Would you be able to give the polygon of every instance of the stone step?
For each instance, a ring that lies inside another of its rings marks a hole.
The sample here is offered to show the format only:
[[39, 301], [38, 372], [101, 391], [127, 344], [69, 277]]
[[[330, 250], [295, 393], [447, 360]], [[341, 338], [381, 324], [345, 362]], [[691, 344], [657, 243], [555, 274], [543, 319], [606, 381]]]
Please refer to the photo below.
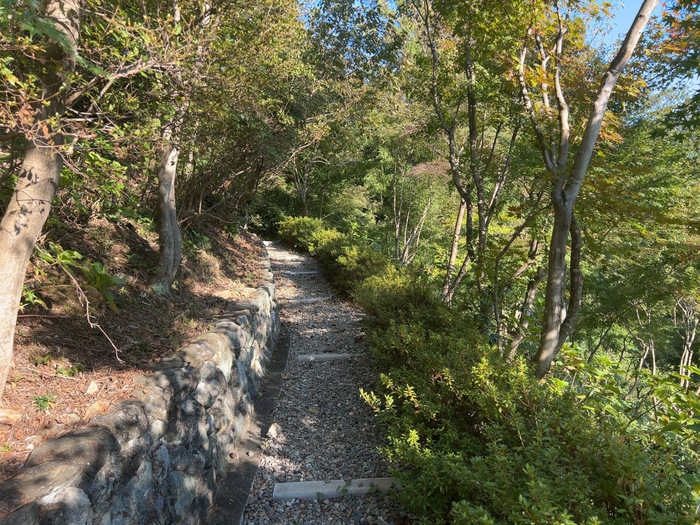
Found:
[[363, 354], [355, 353], [326, 353], [324, 354], [316, 354], [298, 355], [297, 360], [301, 362], [308, 362], [317, 361], [321, 362], [330, 361], [341, 360], [364, 357]]
[[305, 271], [297, 271], [283, 270], [279, 272], [282, 273], [286, 275], [316, 275], [319, 273], [317, 270]]
[[276, 483], [273, 490], [273, 499], [277, 500], [294, 499], [307, 500], [328, 499], [349, 496], [360, 496], [373, 491], [388, 492], [393, 488], [399, 489], [401, 485], [393, 478], [387, 477], [385, 478], [366, 478], [354, 479], [348, 484], [345, 480], [323, 481], [317, 481], [282, 483]]

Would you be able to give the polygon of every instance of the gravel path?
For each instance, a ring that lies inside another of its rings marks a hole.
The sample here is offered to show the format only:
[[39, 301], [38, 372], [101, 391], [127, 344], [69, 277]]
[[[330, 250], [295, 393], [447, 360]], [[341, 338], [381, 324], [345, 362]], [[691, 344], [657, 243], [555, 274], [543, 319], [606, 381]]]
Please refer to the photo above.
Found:
[[[373, 372], [366, 358], [319, 362], [299, 362], [296, 356], [305, 354], [342, 353], [369, 355], [360, 322], [361, 312], [347, 301], [337, 298], [320, 273], [307, 273], [318, 269], [316, 262], [309, 257], [287, 251], [274, 244], [267, 246], [275, 276], [283, 326], [291, 331], [291, 344], [284, 385], [277, 407], [271, 415], [279, 431], [273, 439], [269, 437], [248, 502], [243, 521], [247, 525], [270, 524], [405, 524], [410, 522], [405, 512], [385, 494], [369, 494], [365, 496], [307, 501], [294, 500], [276, 501], [272, 499], [275, 482], [319, 481], [344, 480], [389, 476], [387, 461], [376, 450], [386, 442], [375, 425], [372, 412], [359, 395], [359, 389], [372, 390], [375, 383]], [[324, 301], [310, 304], [291, 303], [287, 300], [314, 298], [332, 297]]]

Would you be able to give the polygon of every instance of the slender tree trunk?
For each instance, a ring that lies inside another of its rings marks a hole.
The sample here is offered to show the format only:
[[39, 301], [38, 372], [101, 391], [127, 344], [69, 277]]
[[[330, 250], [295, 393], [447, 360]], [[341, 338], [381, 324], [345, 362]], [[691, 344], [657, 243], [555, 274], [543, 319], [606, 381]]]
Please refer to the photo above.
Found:
[[469, 251], [465, 256], [462, 262], [461, 266], [447, 292], [445, 299], [446, 302], [451, 304], [455, 294], [461, 283], [463, 279], [466, 275], [469, 264], [473, 259], [473, 254]]
[[323, 208], [326, 185], [327, 184], [323, 184], [321, 188], [319, 199], [319, 214], [318, 218], [322, 220], [323, 218]]
[[[618, 52], [603, 77], [590, 113], [573, 166], [568, 170], [567, 165], [569, 146], [569, 108], [564, 98], [560, 83], [560, 63], [564, 31], [561, 25], [556, 49], [557, 69], [555, 76], [555, 85], [559, 106], [560, 135], [557, 155], [548, 149], [540, 128], [536, 123], [535, 128], [546, 165], [555, 178], [552, 200], [554, 207], [554, 225], [550, 244], [544, 322], [538, 351], [534, 357], [537, 378], [543, 378], [566, 338], [561, 332], [563, 326], [569, 333], [573, 328], [573, 321], [565, 324], [564, 294], [566, 282], [566, 250], [572, 221], [574, 205], [588, 168], [612, 91], [618, 79], [632, 55], [648, 21], [659, 0], [644, 0], [640, 9]], [[526, 108], [534, 118], [526, 88], [521, 79], [521, 86]], [[576, 290], [572, 288], [571, 296], [577, 294]], [[578, 311], [577, 303], [574, 314]]]
[[514, 359], [517, 354], [518, 349], [520, 345], [525, 338], [531, 320], [526, 316], [526, 312], [531, 312], [533, 307], [537, 292], [539, 286], [546, 276], [545, 269], [541, 267], [537, 269], [537, 274], [528, 284], [524, 300], [521, 308], [518, 314], [519, 327], [512, 333], [512, 339], [510, 347], [509, 356], [510, 360]]
[[553, 197], [554, 204], [554, 226], [550, 242], [549, 253], [544, 317], [539, 349], [534, 358], [536, 365], [536, 375], [539, 379], [546, 374], [554, 358], [560, 349], [560, 330], [565, 313], [564, 304], [564, 295], [566, 288], [566, 272], [567, 268], [566, 253], [572, 213], [562, 198]]
[[407, 265], [411, 263], [416, 256], [420, 240], [421, 234], [431, 206], [432, 199], [430, 197], [427, 203], [423, 210], [418, 222], [412, 229], [410, 235], [405, 243], [401, 254], [400, 261], [402, 265]]
[[[674, 310], [674, 324], [682, 326], [682, 334], [679, 329], [679, 333], [683, 338], [683, 350], [679, 367], [679, 374], [682, 376], [689, 376], [690, 374], [688, 367], [692, 365], [693, 353], [693, 347], [696, 337], [698, 325], [700, 324], [700, 318], [698, 318], [696, 306], [691, 302], [680, 298], [676, 303]], [[680, 386], [687, 390], [690, 385], [690, 380], [683, 377], [680, 380]], [[681, 313], [681, 323], [678, 322], [678, 309]]]
[[0, 293], [0, 398], [3, 391], [12, 358], [13, 344], [17, 313], [28, 263], [38, 237], [48, 216], [60, 179], [62, 160], [59, 154], [52, 151], [53, 147], [48, 147], [46, 153], [42, 152], [36, 144], [28, 141], [23, 163], [14, 193], [0, 225], [0, 282], [2, 286]]
[[[496, 257], [494, 265], [493, 286], [493, 309], [496, 326], [497, 342], [499, 353], [503, 353], [503, 337], [506, 333], [501, 320], [500, 291], [500, 267], [501, 261], [514, 242], [534, 217], [534, 213], [528, 216], [514, 232], [509, 240]], [[530, 248], [527, 261], [514, 273], [511, 279], [514, 280], [524, 273], [531, 265], [535, 263], [539, 251], [540, 243], [534, 238], [530, 243]], [[516, 315], [518, 321], [521, 318]]]
[[[59, 184], [62, 159], [58, 150], [64, 143], [63, 134], [52, 130], [50, 121], [37, 129], [48, 130], [49, 136], [39, 137], [26, 137], [25, 153], [16, 185], [0, 225], [0, 322], [0, 395], [1, 399], [11, 362], [17, 314], [28, 263], [36, 242], [47, 219]], [[43, 101], [36, 104], [37, 122], [45, 121], [64, 112], [64, 98], [68, 81], [68, 75], [75, 67], [74, 59], [79, 33], [79, 20], [80, 6], [77, 0], [49, 0], [46, 5], [47, 18], [53, 22], [56, 30], [63, 34], [73, 49], [69, 52], [55, 42], [47, 44], [46, 51], [41, 58], [44, 66], [36, 68], [43, 88], [42, 97]]]
[[460, 203], [454, 229], [451, 249], [448, 262], [442, 297], [444, 301], [448, 301], [448, 297], [452, 281], [452, 277], [454, 272], [454, 268], [458, 252], [459, 241], [464, 217], [466, 209], [466, 202], [464, 199], [460, 199]]
[[[181, 234], [177, 219], [175, 192], [175, 185], [179, 154], [179, 148], [175, 145], [166, 141], [162, 155], [158, 173], [158, 183], [159, 241], [160, 246], [158, 268], [153, 288], [156, 293], [167, 296], [171, 294], [173, 285], [182, 257], [182, 241]], [[166, 140], [172, 134], [166, 129]]]
[[[181, 121], [186, 111], [186, 102], [179, 102], [175, 119], [165, 126], [163, 133], [164, 144], [158, 172], [158, 201], [159, 223], [159, 260], [153, 290], [160, 295], [171, 296], [172, 288], [182, 257], [182, 244], [181, 233], [177, 219], [175, 187], [180, 150], [179, 146]], [[178, 0], [172, 0], [173, 20], [176, 24], [180, 22], [181, 16]], [[202, 54], [200, 48], [197, 54]], [[200, 212], [201, 210], [201, 196], [200, 198]], [[181, 80], [179, 73], [177, 78]]]
[[[650, 353], [652, 357], [652, 363], [651, 367], [652, 375], [656, 375], [655, 342], [652, 335], [652, 310], [651, 306], [645, 307], [641, 306], [637, 306], [635, 310], [636, 316], [640, 330], [641, 335], [639, 336], [630, 331], [631, 335], [637, 340], [642, 347], [644, 351], [639, 363], [638, 368], [640, 371], [644, 366], [646, 360]], [[640, 309], [644, 314], [645, 320], [643, 322], [642, 317], [640, 314]]]

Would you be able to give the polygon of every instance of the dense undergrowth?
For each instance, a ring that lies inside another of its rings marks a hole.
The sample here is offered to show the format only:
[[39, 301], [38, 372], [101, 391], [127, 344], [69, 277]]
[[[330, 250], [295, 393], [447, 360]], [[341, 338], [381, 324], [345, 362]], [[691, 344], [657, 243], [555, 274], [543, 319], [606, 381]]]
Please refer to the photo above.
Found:
[[329, 278], [344, 291], [352, 294], [367, 314], [369, 340], [381, 372], [378, 392], [362, 392], [388, 433], [389, 443], [384, 452], [393, 460], [403, 488], [397, 497], [425, 523], [494, 524], [498, 523], [589, 524], [696, 523], [698, 479], [696, 471], [700, 403], [697, 395], [680, 387], [676, 377], [626, 372], [620, 365], [600, 356], [590, 364], [582, 359], [576, 348], [566, 347], [545, 381], [536, 381], [525, 355], [509, 360], [489, 344], [488, 336], [470, 316], [445, 305], [425, 280], [404, 268], [398, 269], [382, 255], [313, 219], [291, 218], [281, 223], [280, 236], [287, 245], [312, 253], [321, 262]]

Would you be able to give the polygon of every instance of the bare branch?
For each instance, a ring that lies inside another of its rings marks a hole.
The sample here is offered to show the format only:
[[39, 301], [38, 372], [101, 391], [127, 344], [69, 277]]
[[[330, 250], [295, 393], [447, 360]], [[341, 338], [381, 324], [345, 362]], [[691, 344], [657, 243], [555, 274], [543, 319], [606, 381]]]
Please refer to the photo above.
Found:
[[563, 50], [563, 42], [567, 31], [563, 24], [560, 13], [559, 4], [557, 1], [556, 8], [558, 23], [558, 32], [555, 47], [555, 73], [554, 77], [555, 89], [559, 111], [559, 151], [557, 159], [560, 176], [557, 182], [557, 191], [561, 191], [564, 185], [566, 168], [568, 161], [570, 138], [569, 113], [569, 107], [564, 95], [561, 83], [561, 71], [562, 67], [561, 58]]
[[573, 168], [565, 189], [569, 201], [573, 203], [579, 191], [588, 168], [612, 91], [618, 79], [631, 57], [652, 13], [659, 3], [659, 0], [644, 0], [640, 9], [617, 54], [611, 63], [603, 77], [584, 132], [580, 147], [577, 153]]
[[557, 169], [553, 162], [543, 133], [537, 118], [534, 106], [530, 97], [529, 91], [527, 87], [524, 70], [524, 66], [527, 53], [527, 49], [523, 47], [520, 53], [519, 60], [518, 77], [520, 88], [522, 101], [527, 114], [532, 124], [547, 170], [552, 174], [557, 174]]

